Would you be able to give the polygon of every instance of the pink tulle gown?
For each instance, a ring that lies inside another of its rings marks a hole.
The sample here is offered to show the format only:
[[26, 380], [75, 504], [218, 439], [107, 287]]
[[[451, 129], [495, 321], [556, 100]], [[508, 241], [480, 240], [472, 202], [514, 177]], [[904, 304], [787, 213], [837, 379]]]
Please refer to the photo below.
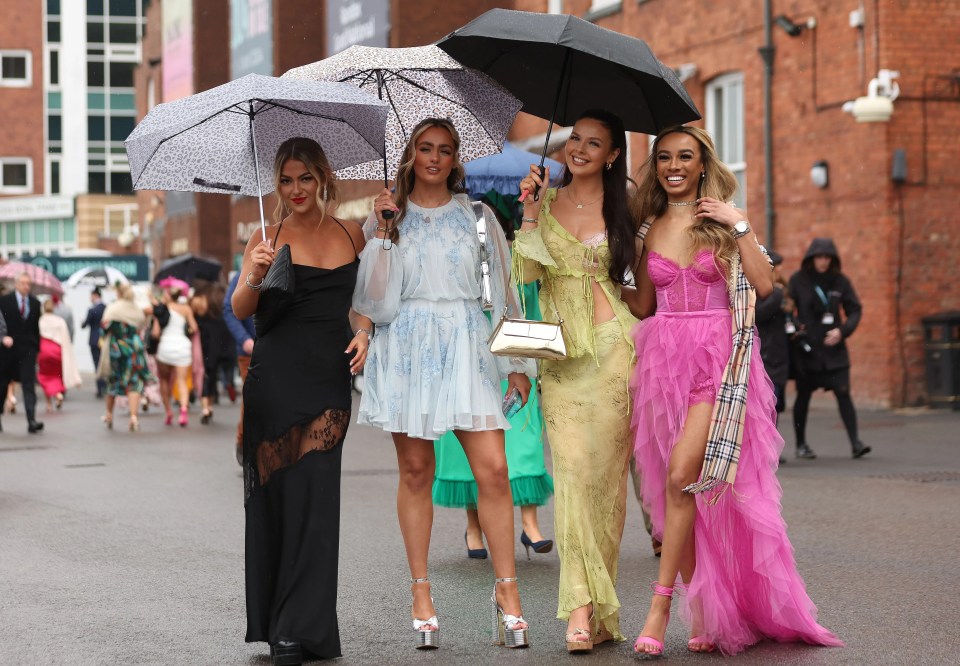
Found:
[[[681, 607], [685, 621], [689, 624], [693, 608], [702, 616], [703, 634], [725, 654], [734, 654], [764, 639], [841, 646], [840, 639], [816, 622], [816, 609], [797, 570], [781, 512], [781, 487], [775, 475], [783, 442], [775, 426], [775, 398], [759, 354], [759, 341], [755, 336], [751, 359], [748, 396], [740, 461], [735, 483], [713, 506], [708, 506], [703, 495], [697, 495], [697, 516], [695, 522], [696, 568]], [[663, 538], [667, 465], [674, 445], [681, 435], [689, 405], [713, 401], [733, 345], [727, 285], [709, 250], [699, 251], [692, 265], [684, 268], [651, 251], [647, 270], [656, 289], [657, 314], [639, 323], [634, 330], [638, 360], [631, 384], [634, 397], [635, 456], [641, 474], [643, 503], [652, 517], [654, 537]]]

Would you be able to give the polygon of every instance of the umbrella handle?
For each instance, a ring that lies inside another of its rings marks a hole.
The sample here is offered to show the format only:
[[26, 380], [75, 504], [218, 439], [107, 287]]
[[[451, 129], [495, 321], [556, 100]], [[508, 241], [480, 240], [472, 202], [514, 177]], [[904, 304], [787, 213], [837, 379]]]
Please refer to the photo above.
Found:
[[[543, 162], [538, 168], [539, 176], [542, 182], [545, 175], [545, 168]], [[533, 191], [534, 201], [539, 201], [539, 192], [540, 188], [538, 185]], [[518, 200], [519, 202], [523, 202], [524, 200], [530, 192], [530, 191], [525, 190], [521, 195]]]

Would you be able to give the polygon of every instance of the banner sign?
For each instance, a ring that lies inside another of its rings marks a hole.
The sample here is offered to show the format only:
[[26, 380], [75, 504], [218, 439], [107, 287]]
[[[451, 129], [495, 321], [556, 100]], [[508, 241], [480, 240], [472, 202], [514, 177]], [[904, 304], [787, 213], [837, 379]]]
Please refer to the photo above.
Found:
[[119, 271], [131, 282], [149, 281], [150, 277], [148, 256], [144, 255], [94, 256], [78, 256], [38, 255], [21, 257], [20, 261], [35, 265], [48, 271], [63, 282], [70, 278], [76, 272], [84, 268], [110, 267]]
[[357, 44], [376, 47], [389, 47], [389, 0], [327, 0], [327, 43], [328, 56], [334, 55], [347, 48]]

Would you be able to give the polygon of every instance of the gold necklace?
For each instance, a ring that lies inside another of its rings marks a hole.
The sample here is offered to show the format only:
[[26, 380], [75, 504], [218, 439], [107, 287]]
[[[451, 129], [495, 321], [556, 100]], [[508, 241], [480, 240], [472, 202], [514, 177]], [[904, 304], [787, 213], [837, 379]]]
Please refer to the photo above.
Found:
[[575, 204], [577, 209], [582, 209], [586, 206], [592, 205], [600, 201], [605, 197], [603, 193], [596, 199], [590, 202], [584, 203], [582, 201], [578, 202], [574, 197], [572, 190], [572, 188], [568, 186], [566, 189], [568, 190], [568, 195], [571, 199], [571, 201]]

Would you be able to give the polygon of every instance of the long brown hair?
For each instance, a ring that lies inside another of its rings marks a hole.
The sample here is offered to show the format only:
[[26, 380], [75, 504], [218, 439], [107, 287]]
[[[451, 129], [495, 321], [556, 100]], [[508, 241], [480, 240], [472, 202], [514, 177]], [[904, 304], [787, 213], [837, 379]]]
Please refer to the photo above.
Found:
[[397, 242], [399, 238], [398, 227], [405, 215], [409, 196], [415, 186], [415, 174], [414, 165], [416, 157], [416, 145], [421, 136], [431, 128], [440, 128], [448, 131], [452, 139], [454, 147], [453, 166], [447, 180], [447, 187], [454, 194], [466, 192], [465, 182], [466, 174], [459, 157], [459, 150], [461, 143], [460, 136], [452, 122], [448, 119], [434, 118], [426, 118], [414, 127], [402, 155], [395, 182], [396, 186], [395, 195], [397, 206], [400, 210], [391, 228], [390, 237], [393, 242]]
[[328, 202], [337, 200], [338, 193], [337, 184], [328, 160], [320, 145], [313, 139], [302, 137], [294, 137], [283, 142], [277, 150], [274, 165], [274, 185], [277, 201], [274, 216], [275, 222], [280, 222], [288, 212], [282, 197], [279, 193], [282, 170], [286, 162], [292, 159], [302, 162], [318, 184], [316, 196], [316, 201], [322, 220], [326, 215]]
[[[711, 137], [704, 129], [688, 126], [675, 126], [662, 131], [655, 138], [648, 158], [644, 164], [639, 186], [634, 194], [634, 206], [637, 222], [641, 224], [651, 217], [658, 218], [666, 212], [669, 198], [659, 181], [657, 171], [657, 154], [661, 140], [668, 135], [678, 133], [689, 135], [696, 140], [700, 148], [700, 157], [704, 170], [698, 186], [697, 197], [709, 197], [728, 202], [738, 189], [738, 181], [732, 171], [720, 160]], [[724, 225], [709, 219], [701, 219], [689, 229], [695, 251], [702, 248], [711, 248], [717, 261], [726, 269], [737, 250], [737, 245], [730, 232]]]

